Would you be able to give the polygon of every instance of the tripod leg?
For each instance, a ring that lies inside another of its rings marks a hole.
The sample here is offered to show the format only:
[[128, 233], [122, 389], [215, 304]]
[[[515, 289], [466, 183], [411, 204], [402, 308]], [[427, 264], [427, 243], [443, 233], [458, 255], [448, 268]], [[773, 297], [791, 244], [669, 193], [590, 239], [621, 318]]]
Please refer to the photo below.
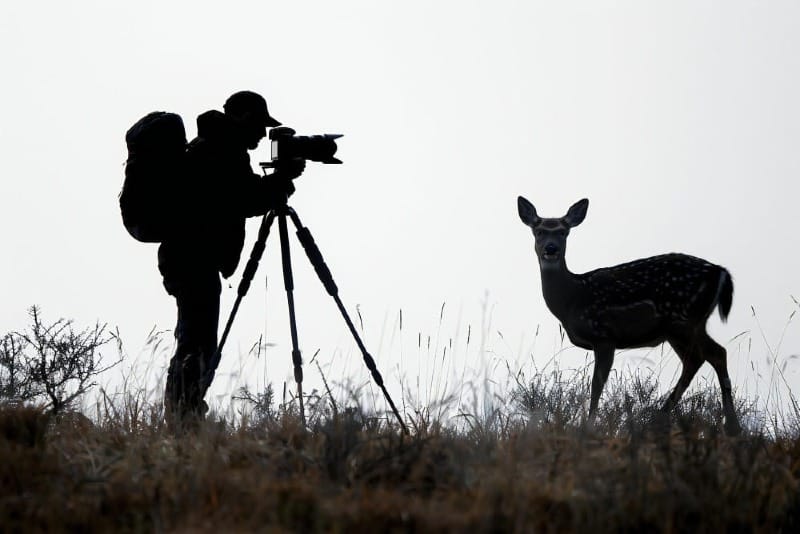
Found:
[[[288, 208], [288, 212], [297, 230], [297, 236], [303, 247], [319, 278], [329, 294], [334, 300], [361, 352], [365, 363], [377, 385], [381, 388], [385, 398], [389, 404], [403, 431], [407, 436], [409, 432], [384, 384], [382, 376], [378, 370], [373, 357], [369, 354], [358, 333], [338, 294], [338, 288], [308, 228], [303, 226], [297, 214], [292, 208]], [[285, 216], [281, 216], [281, 222], [285, 223]]]
[[303, 378], [302, 361], [301, 353], [298, 346], [298, 339], [293, 291], [294, 287], [290, 251], [286, 218], [286, 214], [279, 214], [279, 230], [284, 283], [287, 295], [291, 333], [292, 347], [292, 357], [294, 368], [294, 376], [297, 387], [301, 418], [303, 425], [305, 425], [304, 405], [302, 387]]
[[219, 342], [204, 379], [205, 390], [209, 387], [214, 374], [221, 360], [221, 353], [228, 336], [241, 301], [248, 291], [257, 269], [265, 248], [266, 241], [270, 231], [271, 226], [275, 218], [275, 212], [270, 212], [262, 218], [257, 238], [245, 268], [243, 272], [242, 279], [238, 287], [236, 299]]

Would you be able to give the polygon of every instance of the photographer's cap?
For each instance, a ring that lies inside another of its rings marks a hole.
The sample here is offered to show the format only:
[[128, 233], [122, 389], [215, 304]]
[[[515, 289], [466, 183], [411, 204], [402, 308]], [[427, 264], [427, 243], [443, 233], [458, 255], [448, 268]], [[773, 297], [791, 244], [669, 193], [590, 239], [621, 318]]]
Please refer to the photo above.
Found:
[[240, 91], [230, 96], [226, 101], [224, 105], [224, 113], [231, 115], [241, 117], [249, 113], [255, 115], [263, 120], [263, 125], [267, 127], [276, 127], [281, 125], [281, 123], [269, 115], [265, 99], [260, 95], [251, 91]]

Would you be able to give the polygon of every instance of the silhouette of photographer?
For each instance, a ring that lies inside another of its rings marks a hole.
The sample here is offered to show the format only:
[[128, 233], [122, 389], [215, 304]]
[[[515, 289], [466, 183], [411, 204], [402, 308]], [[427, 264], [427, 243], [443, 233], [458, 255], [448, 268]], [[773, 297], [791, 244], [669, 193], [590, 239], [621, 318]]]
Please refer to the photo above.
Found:
[[306, 165], [303, 159], [288, 159], [282, 162], [267, 179], [253, 172], [248, 151], [256, 148], [268, 129], [282, 124], [269, 115], [265, 99], [254, 92], [242, 91], [231, 95], [224, 105], [224, 112], [210, 110], [197, 117], [197, 137], [189, 143], [187, 150], [188, 172], [175, 206], [175, 229], [161, 244], [158, 251], [158, 264], [167, 293], [175, 297], [177, 306], [176, 351], [170, 362], [165, 391], [165, 410], [168, 423], [174, 426], [200, 421], [208, 410], [204, 397], [214, 377], [213, 359], [217, 346], [221, 286], [220, 275], [228, 279], [237, 268], [244, 243], [246, 218], [261, 215], [285, 202], [294, 191], [292, 180], [302, 174]]

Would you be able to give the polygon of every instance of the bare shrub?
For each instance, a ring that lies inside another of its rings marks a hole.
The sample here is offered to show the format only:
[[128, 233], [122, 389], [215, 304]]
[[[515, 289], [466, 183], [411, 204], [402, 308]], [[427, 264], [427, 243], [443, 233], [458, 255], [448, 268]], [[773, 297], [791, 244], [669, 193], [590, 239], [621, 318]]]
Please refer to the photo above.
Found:
[[25, 331], [7, 333], [0, 342], [0, 401], [15, 404], [33, 403], [42, 405], [50, 414], [59, 414], [75, 405], [79, 398], [96, 384], [95, 379], [101, 373], [118, 364], [119, 359], [106, 366], [99, 350], [115, 337], [106, 331], [106, 325], [99, 324], [79, 331], [75, 329], [71, 320], [61, 318], [50, 324], [44, 322], [38, 307], [32, 306], [29, 311], [31, 322]]

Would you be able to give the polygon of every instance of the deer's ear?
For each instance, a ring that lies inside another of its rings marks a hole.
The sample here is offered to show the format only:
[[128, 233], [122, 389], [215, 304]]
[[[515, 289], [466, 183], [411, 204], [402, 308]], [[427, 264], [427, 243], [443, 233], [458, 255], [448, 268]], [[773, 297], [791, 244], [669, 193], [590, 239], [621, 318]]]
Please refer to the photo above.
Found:
[[535, 208], [528, 200], [521, 196], [518, 196], [518, 210], [519, 216], [523, 223], [531, 227], [535, 226], [541, 222], [541, 218], [537, 214]]
[[563, 219], [566, 224], [570, 227], [574, 227], [580, 224], [585, 218], [588, 209], [589, 199], [582, 199], [571, 206], [568, 211], [566, 216]]

